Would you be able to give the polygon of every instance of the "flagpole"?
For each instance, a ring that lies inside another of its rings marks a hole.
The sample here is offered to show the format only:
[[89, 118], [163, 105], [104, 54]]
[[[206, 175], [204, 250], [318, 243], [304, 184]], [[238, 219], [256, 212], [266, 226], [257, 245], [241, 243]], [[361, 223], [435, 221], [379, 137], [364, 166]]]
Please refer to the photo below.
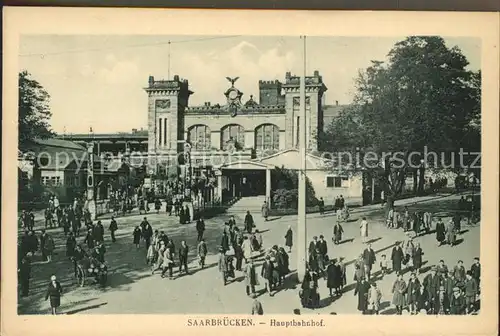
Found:
[[297, 274], [300, 283], [303, 279], [306, 271], [307, 249], [306, 211], [306, 145], [307, 147], [306, 138], [307, 134], [306, 129], [306, 95], [305, 91], [306, 67], [306, 36], [302, 36], [303, 44], [303, 65], [302, 74], [300, 80], [300, 107], [299, 130], [299, 143], [301, 167], [299, 175], [298, 198], [298, 224], [297, 237], [298, 241], [297, 248]]

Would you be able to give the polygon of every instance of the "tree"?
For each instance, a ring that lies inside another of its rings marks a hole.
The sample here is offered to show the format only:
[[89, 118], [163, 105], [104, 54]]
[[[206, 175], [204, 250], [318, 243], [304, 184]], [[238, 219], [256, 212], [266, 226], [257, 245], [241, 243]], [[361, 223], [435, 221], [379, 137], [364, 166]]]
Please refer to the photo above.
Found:
[[26, 71], [19, 72], [19, 117], [18, 121], [19, 133], [19, 149], [23, 151], [30, 142], [38, 138], [47, 138], [55, 135], [51, 130], [49, 122], [51, 115], [49, 103], [50, 101], [50, 96], [40, 83], [31, 77], [31, 74]]
[[471, 133], [471, 125], [480, 119], [480, 73], [474, 73], [466, 69], [468, 62], [466, 58], [457, 47], [448, 48], [442, 38], [413, 36], [395, 44], [388, 56], [388, 62], [372, 61], [372, 65], [360, 73], [356, 81], [356, 92], [353, 105], [332, 122], [326, 132], [326, 144], [332, 150], [345, 151], [362, 159], [361, 166], [379, 178], [387, 199], [387, 209], [393, 206], [394, 199], [401, 194], [407, 175], [419, 169], [422, 178], [425, 167], [443, 164], [428, 156], [423, 163], [425, 150], [446, 154], [437, 158], [438, 161], [458, 153], [460, 148], [466, 147]]

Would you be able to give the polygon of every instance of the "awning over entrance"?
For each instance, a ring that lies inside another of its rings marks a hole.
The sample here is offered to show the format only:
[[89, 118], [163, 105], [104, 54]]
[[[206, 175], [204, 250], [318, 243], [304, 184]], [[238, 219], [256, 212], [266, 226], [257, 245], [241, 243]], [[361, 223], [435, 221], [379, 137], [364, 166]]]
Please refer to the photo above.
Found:
[[223, 165], [220, 166], [219, 169], [224, 170], [233, 170], [237, 169], [246, 170], [264, 170], [273, 169], [276, 167], [273, 165], [255, 161], [245, 160], [241, 160], [239, 161], [227, 163]]

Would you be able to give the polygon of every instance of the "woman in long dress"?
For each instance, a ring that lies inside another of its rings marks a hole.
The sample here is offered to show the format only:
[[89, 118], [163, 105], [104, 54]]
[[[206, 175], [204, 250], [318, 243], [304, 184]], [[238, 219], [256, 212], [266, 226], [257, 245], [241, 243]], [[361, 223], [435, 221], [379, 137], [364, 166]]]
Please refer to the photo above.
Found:
[[446, 231], [445, 226], [441, 219], [439, 219], [436, 225], [436, 239], [438, 242], [439, 246], [441, 246], [445, 240], [446, 238]]
[[287, 231], [285, 235], [285, 247], [286, 245], [288, 247], [288, 251], [291, 252], [291, 249], [293, 245], [293, 232], [291, 228], [291, 226], [289, 226]]
[[361, 222], [360, 225], [360, 231], [362, 242], [365, 243], [368, 237], [368, 222], [366, 221], [366, 217], [363, 217]]

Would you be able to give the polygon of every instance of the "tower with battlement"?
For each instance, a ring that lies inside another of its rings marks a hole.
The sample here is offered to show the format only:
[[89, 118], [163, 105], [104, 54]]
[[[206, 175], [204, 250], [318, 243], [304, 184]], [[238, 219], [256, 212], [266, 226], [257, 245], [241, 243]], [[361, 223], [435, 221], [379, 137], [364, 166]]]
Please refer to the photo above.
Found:
[[267, 106], [272, 105], [280, 105], [284, 104], [284, 95], [282, 95], [282, 84], [279, 80], [271, 81], [259, 80], [259, 105]]
[[[175, 75], [172, 80], [155, 80], [154, 76], [149, 76], [148, 85], [145, 89], [148, 95], [148, 151], [150, 156], [154, 156], [160, 153], [174, 157], [182, 145], [184, 138], [184, 111], [188, 105], [189, 97], [193, 92], [189, 90], [189, 84], [187, 80], [181, 80], [178, 75]], [[156, 167], [149, 167], [154, 170]]]
[[[306, 76], [306, 121], [307, 137], [306, 141], [309, 151], [318, 151], [318, 135], [322, 130], [323, 126], [322, 107], [323, 96], [327, 89], [318, 70], [314, 72], [313, 76]], [[285, 82], [282, 86], [285, 95], [286, 117], [285, 125], [286, 133], [286, 148], [297, 148], [299, 143], [300, 134], [303, 132], [299, 129], [300, 121], [300, 83], [301, 77], [293, 75], [289, 72], [286, 72]]]

